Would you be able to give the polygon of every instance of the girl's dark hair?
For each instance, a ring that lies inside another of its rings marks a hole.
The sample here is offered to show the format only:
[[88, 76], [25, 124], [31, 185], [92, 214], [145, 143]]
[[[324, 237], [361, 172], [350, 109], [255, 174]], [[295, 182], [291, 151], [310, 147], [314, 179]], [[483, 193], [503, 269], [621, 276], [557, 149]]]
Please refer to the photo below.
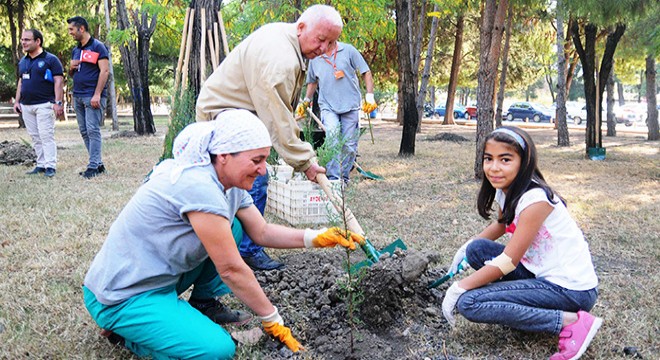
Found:
[[[516, 127], [504, 126], [498, 129], [507, 129], [519, 135], [525, 145], [523, 150], [523, 147], [515, 137], [505, 132], [500, 132], [496, 131], [492, 132], [485, 138], [483, 152], [486, 144], [489, 140], [493, 140], [510, 145], [518, 154], [521, 158], [520, 168], [514, 180], [508, 188], [505, 203], [502, 211], [502, 215], [498, 222], [508, 225], [512, 223], [515, 217], [515, 210], [522, 195], [527, 191], [534, 188], [539, 188], [543, 189], [549, 201], [554, 204], [558, 202], [553, 200], [553, 194], [557, 195], [564, 205], [566, 201], [550, 187], [545, 181], [543, 176], [537, 166], [537, 155], [535, 146], [531, 138], [528, 133]], [[479, 214], [485, 219], [489, 219], [495, 197], [496, 190], [488, 180], [484, 173], [483, 175], [482, 184], [478, 195], [477, 206]]]

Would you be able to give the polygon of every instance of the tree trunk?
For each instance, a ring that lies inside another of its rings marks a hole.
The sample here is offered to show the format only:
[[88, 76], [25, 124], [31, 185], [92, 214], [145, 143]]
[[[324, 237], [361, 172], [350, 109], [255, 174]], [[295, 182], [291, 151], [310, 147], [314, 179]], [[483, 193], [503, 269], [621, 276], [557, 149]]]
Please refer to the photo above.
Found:
[[[107, 83], [108, 93], [108, 108], [112, 122], [112, 131], [119, 131], [117, 112], [117, 101], [115, 84], [114, 73], [112, 50], [111, 43], [107, 40], [105, 44], [108, 50], [109, 56], [109, 72], [110, 72]], [[108, 34], [111, 30], [110, 24], [111, 2], [108, 0], [104, 0], [105, 19], [106, 30]]]
[[[433, 58], [433, 54], [435, 46], [436, 35], [439, 23], [439, 19], [436, 15], [432, 20], [426, 56], [422, 75], [417, 103], [418, 114], [420, 118], [419, 121], [421, 124], [421, 118], [424, 114], [423, 107], [426, 100], [427, 87], [430, 78], [430, 74]], [[438, 5], [435, 5], [433, 11], [438, 12], [439, 10]]]
[[432, 107], [435, 108], [436, 104], [435, 95], [435, 86], [430, 86], [428, 92], [429, 90], [429, 101]]
[[506, 86], [506, 81], [508, 66], [508, 55], [510, 47], [511, 28], [512, 24], [513, 10], [513, 6], [511, 3], [509, 6], [506, 23], [506, 27], [505, 34], [506, 32], [504, 48], [502, 54], [503, 58], [502, 63], [500, 79], [497, 98], [497, 105], [495, 115], [495, 121], [496, 127], [502, 126], [502, 120], [504, 93]]
[[480, 48], [480, 55], [478, 75], [478, 86], [477, 101], [478, 105], [477, 116], [476, 145], [476, 154], [474, 168], [474, 173], [476, 178], [482, 178], [482, 167], [484, 139], [493, 129], [493, 125], [494, 111], [493, 107], [495, 91], [495, 83], [497, 76], [497, 66], [499, 61], [501, 42], [503, 34], [505, 17], [508, 6], [508, 0], [486, 0], [481, 13]]
[[[571, 29], [573, 40], [583, 68], [587, 114], [587, 125], [585, 141], [586, 143], [586, 152], [590, 148], [602, 147], [601, 126], [602, 122], [599, 115], [596, 111], [597, 106], [596, 99], [602, 99], [602, 95], [610, 72], [612, 68], [612, 59], [618, 42], [625, 31], [625, 25], [621, 24], [617, 24], [614, 32], [608, 35], [598, 77], [599, 75], [598, 89], [596, 86], [594, 75], [596, 71], [595, 61], [596, 49], [596, 41], [597, 29], [596, 25], [590, 23], [585, 25], [585, 41], [583, 47], [577, 22], [574, 22]], [[603, 107], [598, 106], [599, 109]]]
[[125, 30], [135, 31], [137, 37], [138, 43], [132, 38], [124, 44], [120, 46], [120, 52], [124, 66], [124, 70], [132, 97], [133, 109], [134, 130], [138, 135], [152, 134], [156, 131], [150, 106], [149, 80], [148, 76], [149, 56], [148, 52], [150, 39], [155, 30], [157, 15], [153, 14], [150, 25], [148, 19], [148, 15], [146, 11], [139, 13], [137, 9], [132, 13], [133, 20], [133, 24], [129, 21], [127, 11], [124, 0], [117, 0], [117, 17], [118, 29]]
[[640, 103], [641, 101], [641, 97], [644, 79], [644, 70], [640, 70], [639, 79], [638, 91], [637, 98], [637, 103]]
[[564, 35], [563, 12], [562, 14], [563, 4], [563, 0], [557, 0], [557, 16], [556, 20], [557, 34], [557, 60], [558, 58], [557, 91], [556, 125], [558, 132], [558, 137], [557, 142], [558, 146], [570, 146], [570, 139], [567, 126], [566, 111], [566, 99], [567, 91], [565, 81], [566, 83], [566, 52], [566, 41]]
[[396, 22], [397, 32], [396, 37], [397, 41], [399, 74], [401, 88], [399, 102], [402, 103], [403, 113], [403, 132], [399, 152], [399, 156], [406, 157], [413, 156], [415, 152], [415, 140], [419, 117], [417, 112], [415, 84], [416, 80], [413, 69], [410, 23], [409, 9], [411, 5], [409, 0], [396, 0]]
[[553, 85], [553, 79], [551, 69], [552, 65], [548, 66], [544, 66], [545, 74], [545, 79], [548, 86], [549, 92], [550, 90], [551, 98], [552, 102], [555, 103], [556, 101], [556, 96], [554, 91], [555, 85], [554, 83]]
[[426, 19], [426, 0], [421, 0], [418, 2], [414, 0], [410, 2], [409, 13], [408, 12], [409, 18], [410, 46], [412, 69], [412, 76], [414, 80], [414, 86], [415, 94], [418, 94], [416, 101], [417, 112], [418, 118], [416, 131], [417, 133], [421, 132], [421, 128], [423, 112], [423, 101], [425, 98], [425, 94], [422, 95], [422, 102], [419, 102], [419, 94], [420, 92], [418, 87], [419, 73], [419, 67], [421, 60], [422, 43]]
[[[20, 44], [20, 37], [22, 36], [24, 15], [20, 12], [25, 9], [23, 8], [14, 9], [14, 3], [10, 0], [5, 0], [4, 4], [7, 11], [7, 15], [9, 24], [9, 33], [11, 40], [11, 47], [10, 51], [12, 64], [17, 64], [23, 55], [22, 50], [19, 46]], [[18, 128], [25, 128], [25, 124], [21, 114], [19, 112], [18, 117]], [[18, 79], [20, 75], [17, 65], [15, 68], [15, 79]], [[17, 25], [17, 21], [18, 19], [18, 28]]]
[[624, 89], [622, 84], [619, 80], [617, 83], [618, 102], [619, 106], [623, 106], [625, 103]]
[[[148, 134], [154, 134], [156, 130], [151, 109], [151, 102], [149, 86], [150, 85], [149, 76], [149, 56], [150, 40], [155, 30], [157, 19], [157, 14], [153, 14], [150, 22], [146, 11], [143, 11], [138, 19], [138, 10], [134, 11], [134, 23], [137, 28], [138, 38], [138, 60], [140, 81], [143, 86], [141, 94], [142, 98], [139, 119], [135, 124], [135, 130], [139, 135]], [[136, 119], [135, 114], [134, 108], [134, 119]]]
[[460, 70], [462, 54], [462, 50], [464, 27], [464, 20], [465, 18], [464, 13], [460, 13], [457, 17], [454, 47], [448, 89], [447, 99], [445, 109], [445, 115], [443, 121], [443, 125], [454, 124], [453, 113], [456, 89], [457, 87]]
[[607, 128], [607, 132], [606, 136], [616, 136], [616, 122], [614, 112], [614, 70], [613, 67], [607, 80], [606, 89], [607, 95], [606, 100], [606, 104]]
[[655, 141], [660, 140], [660, 128], [658, 118], [658, 113], [656, 97], [657, 90], [656, 79], [656, 70], [655, 57], [649, 54], [646, 58], [646, 88], [647, 110], [648, 116], [646, 122], [648, 129], [648, 140], [652, 140]]
[[579, 60], [577, 52], [571, 50], [571, 32], [570, 30], [575, 19], [573, 17], [569, 17], [568, 21], [568, 25], [566, 27], [567, 30], [565, 34], [564, 41], [564, 66], [566, 71], [565, 74], [566, 77], [565, 86], [566, 91], [565, 92], [566, 98], [570, 92], [571, 86], [578, 60]]

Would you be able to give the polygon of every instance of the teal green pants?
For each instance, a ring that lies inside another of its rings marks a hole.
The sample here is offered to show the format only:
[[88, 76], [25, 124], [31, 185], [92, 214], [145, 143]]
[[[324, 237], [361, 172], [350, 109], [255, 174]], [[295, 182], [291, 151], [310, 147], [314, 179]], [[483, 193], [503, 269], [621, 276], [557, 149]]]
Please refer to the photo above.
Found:
[[[221, 280], [213, 263], [210, 258], [191, 271], [182, 275], [178, 284], [145, 292], [134, 296], [118, 304], [109, 306], [98, 302], [95, 295], [83, 285], [84, 303], [92, 317], [101, 328], [112, 331], [125, 338], [125, 346], [139, 356], [150, 356], [156, 359], [231, 359], [235, 352], [235, 343], [227, 331], [194, 308], [185, 300], [179, 299], [178, 295], [195, 285], [190, 298], [205, 299], [226, 294], [231, 291]], [[238, 245], [243, 236], [240, 224], [236, 219], [232, 225], [232, 231]]]

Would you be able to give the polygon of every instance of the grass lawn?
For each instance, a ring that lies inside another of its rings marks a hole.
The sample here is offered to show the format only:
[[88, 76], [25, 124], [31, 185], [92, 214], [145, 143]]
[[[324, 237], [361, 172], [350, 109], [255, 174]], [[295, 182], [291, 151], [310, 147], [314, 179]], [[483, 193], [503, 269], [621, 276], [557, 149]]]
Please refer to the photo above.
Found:
[[[103, 157], [108, 173], [90, 180], [82, 179], [77, 173], [85, 169], [87, 154], [74, 121], [57, 123], [58, 163], [57, 174], [53, 179], [23, 175], [30, 167], [0, 166], [0, 321], [0, 358], [111, 359], [132, 357], [129, 352], [113, 347], [98, 335], [99, 330], [83, 306], [81, 287], [88, 266], [103, 242], [111, 224], [160, 157], [167, 118], [158, 118], [156, 136], [110, 138], [109, 122], [104, 130]], [[571, 133], [571, 147], [556, 147], [556, 132], [549, 129], [528, 130], [536, 142], [540, 157], [540, 168], [551, 186], [566, 198], [570, 211], [586, 235], [600, 281], [600, 297], [592, 312], [606, 321], [584, 357], [588, 359], [624, 359], [624, 347], [635, 347], [645, 359], [660, 359], [660, 271], [660, 142], [646, 142], [643, 135], [624, 135], [613, 138], [603, 137], [608, 159], [598, 162], [584, 159], [584, 133], [577, 131]], [[416, 155], [410, 159], [397, 157], [402, 128], [390, 123], [377, 122], [374, 130], [375, 144], [371, 144], [368, 131], [361, 140], [359, 162], [364, 169], [385, 177], [385, 181], [356, 181], [349, 206], [378, 247], [400, 236], [412, 248], [436, 250], [442, 257], [437, 266], [448, 265], [456, 249], [468, 238], [477, 233], [487, 224], [476, 212], [475, 202], [479, 184], [473, 180], [474, 127], [425, 125], [422, 133], [417, 135]], [[554, 352], [556, 337], [542, 335], [530, 337], [498, 327], [471, 324], [459, 316], [456, 330], [432, 340], [445, 343], [448, 353], [464, 359], [544, 359]], [[25, 129], [0, 128], [0, 140], [30, 140]], [[449, 132], [469, 138], [469, 142], [423, 141], [441, 132]], [[239, 351], [239, 358], [259, 358], [259, 346]], [[121, 130], [132, 130], [132, 118], [121, 118]], [[276, 258], [279, 251], [270, 251]]]

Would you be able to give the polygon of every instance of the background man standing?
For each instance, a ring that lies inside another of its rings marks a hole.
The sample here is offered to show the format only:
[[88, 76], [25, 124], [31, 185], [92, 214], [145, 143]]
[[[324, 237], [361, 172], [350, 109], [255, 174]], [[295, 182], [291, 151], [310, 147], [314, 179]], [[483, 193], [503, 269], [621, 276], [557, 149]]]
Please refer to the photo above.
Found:
[[77, 16], [67, 19], [68, 27], [68, 33], [79, 43], [73, 50], [69, 67], [69, 71], [73, 78], [73, 88], [74, 106], [80, 132], [89, 154], [89, 162], [85, 171], [79, 174], [86, 178], [91, 178], [105, 172], [101, 154], [102, 146], [102, 141], [100, 129], [101, 123], [104, 116], [107, 99], [106, 85], [109, 75], [109, 57], [107, 49], [103, 43], [93, 38], [89, 32], [89, 25], [83, 17]]
[[359, 134], [359, 114], [361, 93], [358, 81], [358, 73], [363, 74], [366, 90], [365, 101], [369, 104], [375, 104], [373, 92], [373, 79], [369, 68], [363, 57], [352, 45], [336, 41], [325, 53], [310, 61], [307, 76], [307, 87], [306, 96], [297, 113], [304, 113], [315, 91], [319, 88], [318, 102], [321, 112], [321, 119], [326, 129], [326, 140], [336, 145], [340, 140], [344, 142], [342, 149], [327, 165], [328, 179], [337, 180], [341, 179], [345, 182], [349, 182], [349, 174], [353, 166], [357, 153]]
[[43, 173], [47, 177], [53, 177], [56, 173], [57, 151], [54, 136], [55, 113], [60, 117], [63, 113], [63, 68], [58, 58], [54, 55], [43, 50], [43, 36], [41, 32], [34, 29], [23, 31], [21, 39], [22, 50], [27, 53], [18, 64], [20, 77], [17, 84], [16, 99], [13, 110], [18, 113], [22, 113], [26, 128], [33, 141], [33, 146], [37, 156], [37, 164], [35, 168], [26, 174], [36, 174]]
[[[197, 121], [213, 120], [223, 110], [231, 108], [245, 109], [257, 114], [267, 127], [275, 149], [280, 156], [297, 171], [305, 172], [306, 176], [314, 182], [317, 173], [324, 173], [325, 169], [317, 164], [316, 156], [311, 145], [299, 139], [300, 130], [294, 118], [293, 111], [299, 99], [308, 60], [326, 52], [330, 45], [335, 42], [341, 33], [343, 26], [341, 17], [335, 9], [326, 5], [314, 5], [305, 10], [296, 23], [273, 23], [262, 26], [240, 43], [205, 82], [198, 97], [196, 109]], [[259, 245], [254, 244], [246, 235], [241, 242], [239, 250], [246, 263], [254, 270], [266, 270], [279, 268], [284, 265], [270, 258]], [[268, 174], [257, 178], [250, 192], [258, 209], [263, 213], [266, 203]]]

